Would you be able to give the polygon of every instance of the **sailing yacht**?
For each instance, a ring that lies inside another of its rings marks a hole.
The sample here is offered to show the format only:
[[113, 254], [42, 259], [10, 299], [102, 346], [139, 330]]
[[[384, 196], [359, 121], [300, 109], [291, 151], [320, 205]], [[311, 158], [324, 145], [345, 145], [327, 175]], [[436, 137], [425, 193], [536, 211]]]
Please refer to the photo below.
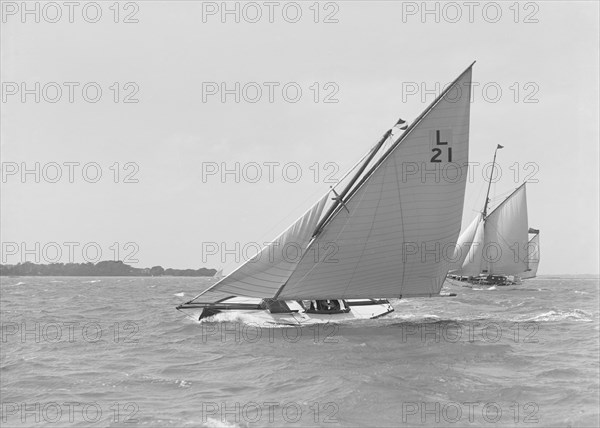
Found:
[[[401, 119], [381, 137], [378, 141], [347, 174], [296, 221], [254, 257], [189, 301], [176, 307], [196, 319], [237, 319], [294, 325], [381, 317], [395, 310], [387, 298], [438, 297], [451, 264], [447, 259], [431, 252], [455, 243], [460, 230], [468, 166], [470, 108], [472, 63], [409, 126]], [[297, 257], [290, 257], [286, 249], [296, 249]]]
[[[498, 145], [495, 150], [485, 203], [483, 209], [459, 237], [456, 247], [454, 268], [449, 271], [448, 282], [455, 285], [517, 285], [523, 279], [535, 276], [539, 259], [539, 230], [528, 228], [528, 218], [526, 196], [526, 182], [518, 187], [489, 213], [487, 211], [490, 199], [489, 194], [497, 152], [504, 146]], [[529, 239], [529, 235], [532, 231], [536, 234], [534, 238]]]

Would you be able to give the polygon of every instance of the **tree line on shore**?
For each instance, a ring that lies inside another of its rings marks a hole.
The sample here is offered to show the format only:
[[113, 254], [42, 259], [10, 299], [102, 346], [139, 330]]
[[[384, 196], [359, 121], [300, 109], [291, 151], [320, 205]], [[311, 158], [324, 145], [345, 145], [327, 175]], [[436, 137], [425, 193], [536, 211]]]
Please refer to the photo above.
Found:
[[135, 268], [120, 261], [101, 261], [95, 264], [90, 262], [86, 263], [64, 263], [38, 264], [28, 261], [14, 265], [4, 264], [0, 264], [0, 276], [187, 276], [191, 277], [208, 276], [210, 277], [215, 275], [217, 269], [198, 268], [200, 269], [175, 269], [169, 268], [165, 269], [161, 266], [155, 266], [151, 268]]

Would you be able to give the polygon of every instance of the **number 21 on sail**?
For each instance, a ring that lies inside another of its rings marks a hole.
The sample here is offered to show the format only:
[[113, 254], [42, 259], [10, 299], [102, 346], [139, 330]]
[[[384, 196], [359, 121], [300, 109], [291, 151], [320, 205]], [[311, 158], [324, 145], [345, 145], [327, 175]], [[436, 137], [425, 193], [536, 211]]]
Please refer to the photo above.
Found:
[[[441, 136], [442, 130], [435, 130], [435, 138], [432, 142], [434, 147], [432, 149], [433, 155], [431, 158], [430, 162], [435, 163], [440, 163], [445, 157], [448, 162], [452, 162], [452, 148], [449, 144], [448, 139]], [[445, 135], [449, 134], [449, 131], [444, 132]], [[445, 148], [446, 156], [443, 155], [444, 151]]]

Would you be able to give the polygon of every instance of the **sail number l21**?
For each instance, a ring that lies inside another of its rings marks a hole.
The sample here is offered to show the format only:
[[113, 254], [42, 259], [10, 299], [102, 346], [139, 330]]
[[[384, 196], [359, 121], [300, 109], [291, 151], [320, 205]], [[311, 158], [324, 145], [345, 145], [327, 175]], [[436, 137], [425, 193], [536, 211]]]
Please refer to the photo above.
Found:
[[[452, 162], [452, 147], [449, 146], [446, 140], [442, 141], [441, 134], [441, 130], [436, 130], [435, 145], [432, 149], [433, 155], [431, 158], [430, 162], [436, 163], [440, 163], [444, 157], [448, 158], [447, 159], [448, 162]], [[446, 157], [444, 155], [444, 147], [446, 150]], [[440, 145], [442, 147], [436, 147]]]

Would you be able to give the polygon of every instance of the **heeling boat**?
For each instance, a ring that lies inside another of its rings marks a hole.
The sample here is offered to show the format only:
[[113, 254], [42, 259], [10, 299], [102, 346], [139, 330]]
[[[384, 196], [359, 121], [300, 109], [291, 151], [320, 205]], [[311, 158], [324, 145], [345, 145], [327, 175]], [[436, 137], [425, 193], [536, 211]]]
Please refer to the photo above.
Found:
[[[426, 253], [455, 243], [460, 230], [467, 174], [472, 64], [455, 79], [409, 127], [401, 118], [355, 166], [343, 179], [288, 228], [254, 257], [177, 309], [190, 311], [196, 320], [215, 316], [258, 319], [268, 322], [298, 324], [382, 317], [394, 310], [387, 298], [438, 297], [450, 265], [446, 258]], [[298, 257], [288, 257], [288, 248], [297, 249]]]
[[[454, 268], [449, 271], [448, 280], [453, 285], [516, 285], [521, 283], [521, 279], [526, 277], [534, 263], [535, 253], [532, 245], [539, 241], [530, 242], [528, 235], [531, 231], [540, 232], [536, 230], [528, 228], [528, 219], [526, 195], [526, 182], [520, 185], [488, 214], [487, 210], [489, 203], [489, 193], [497, 151], [504, 146], [498, 145], [495, 152], [485, 203], [482, 211], [461, 234], [457, 243], [456, 261]], [[539, 251], [537, 258], [539, 262]]]

